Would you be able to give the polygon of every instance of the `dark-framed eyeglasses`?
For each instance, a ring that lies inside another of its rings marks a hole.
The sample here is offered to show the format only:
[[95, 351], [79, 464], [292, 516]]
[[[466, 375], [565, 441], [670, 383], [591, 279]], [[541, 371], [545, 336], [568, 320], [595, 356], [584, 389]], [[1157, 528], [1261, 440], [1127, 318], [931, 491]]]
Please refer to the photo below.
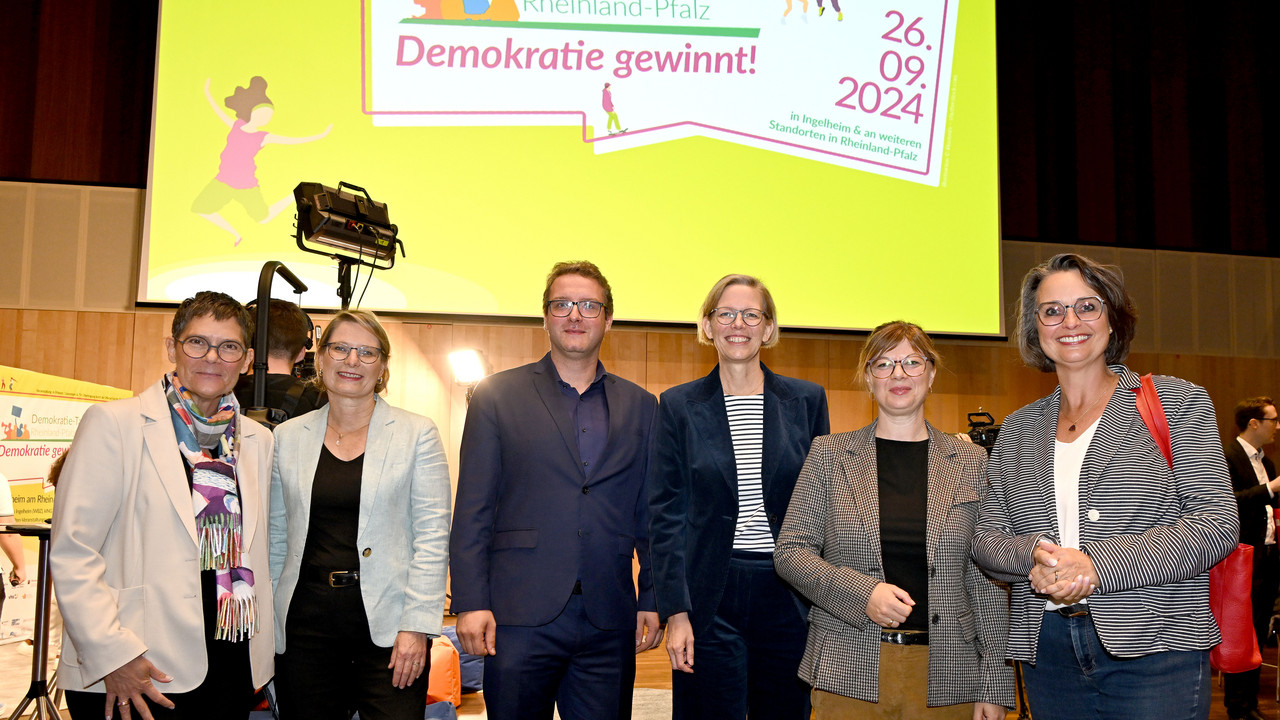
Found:
[[354, 350], [359, 361], [364, 364], [371, 364], [377, 362], [382, 356], [382, 348], [370, 346], [353, 346], [343, 343], [327, 343], [323, 346], [331, 359], [338, 361], [345, 361]]
[[586, 300], [574, 301], [558, 299], [548, 301], [546, 306], [549, 314], [555, 317], [568, 317], [576, 306], [581, 317], [589, 319], [599, 317], [606, 306], [603, 302], [594, 300]]
[[1276, 422], [1280, 421], [1280, 417], [1263, 417], [1258, 419], [1260, 423], [1261, 422]]
[[753, 327], [759, 325], [765, 318], [765, 314], [763, 310], [752, 308], [748, 308], [740, 310], [735, 310], [731, 308], [723, 308], [719, 307], [713, 309], [709, 315], [722, 325], [730, 325], [734, 323], [737, 318], [741, 317], [743, 324]]
[[1093, 321], [1098, 319], [1102, 316], [1105, 305], [1105, 301], [1096, 296], [1079, 297], [1073, 304], [1068, 305], [1055, 301], [1040, 303], [1036, 309], [1037, 318], [1042, 325], [1049, 326], [1055, 326], [1061, 324], [1065, 319], [1067, 310], [1071, 309], [1080, 321]]
[[929, 360], [921, 355], [913, 354], [899, 360], [895, 360], [885, 357], [878, 358], [868, 362], [866, 367], [872, 376], [879, 379], [889, 378], [893, 375], [895, 366], [901, 367], [904, 374], [910, 377], [917, 377], [924, 373]]
[[246, 347], [238, 342], [229, 340], [221, 342], [215, 346], [209, 339], [198, 335], [193, 335], [177, 342], [186, 356], [197, 360], [205, 358], [211, 349], [215, 349], [217, 357], [223, 362], [232, 363], [243, 359], [246, 353]]

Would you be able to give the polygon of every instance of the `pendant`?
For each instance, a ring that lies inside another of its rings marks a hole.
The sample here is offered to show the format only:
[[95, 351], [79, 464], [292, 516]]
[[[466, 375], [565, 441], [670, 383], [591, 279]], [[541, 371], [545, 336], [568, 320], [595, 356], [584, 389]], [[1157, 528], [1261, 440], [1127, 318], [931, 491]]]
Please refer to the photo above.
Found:
[[[1069, 426], [1068, 430], [1069, 432], [1073, 432], [1076, 430], [1076, 426], [1077, 425], [1073, 424]], [[340, 445], [340, 440], [339, 443]]]

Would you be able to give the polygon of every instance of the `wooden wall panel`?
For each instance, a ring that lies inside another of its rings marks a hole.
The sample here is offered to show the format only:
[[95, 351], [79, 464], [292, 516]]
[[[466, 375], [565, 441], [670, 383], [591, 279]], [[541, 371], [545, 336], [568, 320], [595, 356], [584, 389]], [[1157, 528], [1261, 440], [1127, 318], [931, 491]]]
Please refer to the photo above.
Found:
[[131, 348], [133, 344], [134, 323], [135, 317], [133, 313], [113, 313], [81, 312], [78, 319], [75, 349], [75, 378], [82, 380], [126, 389], [131, 387], [132, 377], [132, 353], [121, 352], [120, 348]]
[[19, 331], [17, 335], [15, 366], [37, 372], [67, 377], [75, 375], [75, 351], [77, 340], [77, 313], [68, 311], [40, 310], [24, 310], [19, 313]]
[[134, 344], [130, 349], [121, 348], [122, 354], [128, 352], [131, 357], [130, 389], [137, 393], [157, 382], [163, 374], [173, 370], [173, 363], [169, 360], [164, 341], [169, 335], [173, 316], [173, 311], [140, 312], [135, 315], [134, 328]]
[[[164, 346], [173, 314], [167, 311], [112, 313], [0, 309], [0, 338], [14, 338], [15, 342], [0, 342], [0, 364], [142, 391], [171, 368]], [[454, 384], [446, 355], [455, 348], [480, 348], [495, 371], [539, 360], [548, 348], [545, 331], [539, 326], [438, 324], [393, 319], [386, 322], [395, 352], [388, 401], [432, 418], [438, 424], [455, 479], [457, 455], [466, 413], [465, 389]], [[1057, 377], [1024, 367], [1014, 346], [1003, 342], [941, 340], [938, 344], [944, 361], [925, 411], [930, 422], [949, 433], [967, 430], [966, 414], [983, 408], [1000, 421], [1023, 405], [1053, 391]], [[833, 432], [854, 430], [874, 420], [875, 405], [859, 379], [857, 360], [863, 341], [860, 337], [788, 337], [776, 348], [764, 351], [763, 358], [776, 372], [817, 382], [827, 387]], [[1179, 376], [1205, 387], [1214, 403], [1221, 437], [1234, 436], [1232, 410], [1237, 400], [1260, 394], [1280, 398], [1280, 367], [1270, 360], [1175, 353], [1133, 353], [1127, 364], [1135, 371]], [[705, 375], [716, 363], [713, 349], [697, 344], [694, 333], [684, 330], [644, 331], [618, 330], [607, 336], [601, 358], [608, 368], [655, 393]]]

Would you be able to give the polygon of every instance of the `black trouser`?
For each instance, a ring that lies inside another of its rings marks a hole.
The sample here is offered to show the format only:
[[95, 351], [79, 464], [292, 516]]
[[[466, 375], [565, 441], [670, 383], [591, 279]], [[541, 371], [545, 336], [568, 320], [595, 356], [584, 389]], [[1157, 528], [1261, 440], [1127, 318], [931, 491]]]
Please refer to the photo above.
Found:
[[677, 720], [735, 720], [763, 718], [774, 720], [806, 720], [811, 715], [809, 686], [797, 676], [807, 637], [807, 623], [791, 590], [776, 574], [771, 553], [733, 551], [724, 592], [715, 616], [707, 630], [694, 634], [695, 672], [691, 674], [673, 670], [673, 717]]
[[406, 688], [398, 689], [392, 685], [393, 670], [388, 668], [392, 648], [377, 646], [372, 640], [359, 586], [333, 588], [323, 581], [304, 577], [295, 588], [286, 622], [286, 646], [284, 654], [276, 656], [275, 686], [281, 719], [316, 720], [348, 720], [351, 711], [358, 711], [362, 720], [422, 719], [424, 713], [430, 665], [430, 641], [425, 667], [416, 681]]

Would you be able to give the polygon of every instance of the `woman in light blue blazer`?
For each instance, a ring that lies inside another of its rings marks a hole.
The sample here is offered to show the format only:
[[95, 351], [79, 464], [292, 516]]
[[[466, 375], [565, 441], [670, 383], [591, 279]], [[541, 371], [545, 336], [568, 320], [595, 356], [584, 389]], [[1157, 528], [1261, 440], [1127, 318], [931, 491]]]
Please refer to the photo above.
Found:
[[345, 311], [335, 316], [322, 333], [317, 354], [317, 380], [328, 393], [328, 406], [281, 424], [276, 431], [278, 453], [272, 475], [270, 570], [276, 593], [276, 691], [282, 718], [346, 718], [356, 709], [365, 717], [421, 718], [427, 689], [430, 638], [439, 635], [442, 621], [450, 511], [450, 486], [445, 454], [435, 425], [430, 419], [393, 407], [379, 396], [389, 376], [390, 339], [374, 315], [366, 311]]

